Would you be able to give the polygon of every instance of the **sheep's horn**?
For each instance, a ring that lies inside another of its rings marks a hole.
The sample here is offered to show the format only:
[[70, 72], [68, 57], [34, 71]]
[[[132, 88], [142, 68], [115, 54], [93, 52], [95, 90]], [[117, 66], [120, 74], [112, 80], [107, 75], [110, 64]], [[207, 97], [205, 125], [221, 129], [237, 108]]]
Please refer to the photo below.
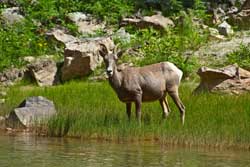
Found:
[[101, 48], [99, 52], [100, 52], [100, 54], [102, 57], [106, 55], [107, 53], [108, 55], [108, 50], [106, 46], [107, 45], [102, 44], [101, 42], [100, 44]]

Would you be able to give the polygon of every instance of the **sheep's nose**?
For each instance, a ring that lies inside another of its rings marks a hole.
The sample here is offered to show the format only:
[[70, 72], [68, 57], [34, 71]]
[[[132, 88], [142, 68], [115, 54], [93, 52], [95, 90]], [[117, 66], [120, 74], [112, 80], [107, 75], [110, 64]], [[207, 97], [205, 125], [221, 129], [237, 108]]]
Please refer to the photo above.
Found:
[[108, 69], [107, 72], [107, 74], [112, 74], [112, 70]]

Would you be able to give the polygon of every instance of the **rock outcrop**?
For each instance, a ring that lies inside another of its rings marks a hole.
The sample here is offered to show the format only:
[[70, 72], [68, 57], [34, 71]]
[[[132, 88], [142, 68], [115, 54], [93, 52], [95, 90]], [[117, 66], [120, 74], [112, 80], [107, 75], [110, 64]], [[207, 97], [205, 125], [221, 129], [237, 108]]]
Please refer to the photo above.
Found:
[[250, 72], [239, 67], [235, 65], [231, 65], [226, 67], [218, 69], [213, 69], [206, 67], [201, 67], [198, 71], [197, 73], [200, 77], [200, 81], [201, 79], [199, 86], [195, 89], [194, 93], [207, 92], [225, 93], [234, 94], [240, 94], [246, 92], [250, 92]]
[[250, 35], [246, 33], [244, 36], [236, 37], [232, 38], [231, 40], [225, 41], [213, 41], [204, 46], [200, 47], [199, 50], [195, 51], [194, 54], [196, 56], [202, 59], [204, 59], [207, 61], [201, 64], [206, 64], [206, 66], [209, 62], [206, 59], [206, 57], [210, 57], [214, 59], [215, 59], [215, 61], [223, 63], [226, 59], [225, 56], [226, 56], [234, 51], [239, 49], [241, 45], [249, 45], [250, 43]]
[[76, 24], [78, 28], [78, 32], [82, 33], [83, 34], [95, 34], [95, 31], [99, 30], [104, 29], [105, 25], [103, 23], [99, 22], [89, 14], [87, 14], [80, 12], [76, 12], [72, 13], [69, 13], [68, 16], [69, 20], [70, 20]]
[[79, 40], [79, 42], [81, 41], [77, 38], [71, 35], [67, 34], [65, 30], [57, 28], [53, 28], [53, 29], [49, 31], [46, 33], [48, 37], [49, 37], [55, 40], [60, 42], [66, 46], [67, 43], [74, 42], [74, 41], [78, 42]]
[[34, 126], [38, 126], [42, 124], [47, 122], [49, 118], [50, 118], [56, 114], [56, 110], [53, 102], [41, 96], [36, 96], [38, 97], [30, 97], [25, 100], [16, 108], [10, 113], [6, 120], [6, 126], [12, 128], [30, 128]]
[[63, 66], [61, 70], [61, 79], [62, 81], [66, 81], [74, 78], [81, 77], [85, 76], [91, 73], [97, 66], [101, 64], [102, 60], [102, 59], [99, 54], [100, 44], [101, 43], [105, 44], [106, 45], [108, 49], [112, 50], [115, 46], [113, 40], [109, 37], [105, 37], [89, 38], [79, 39], [71, 35], [67, 34], [63, 30], [59, 29], [55, 29], [48, 33], [46, 33], [50, 36], [51, 36], [58, 41], [62, 42], [65, 46], [64, 53], [64, 62]]
[[175, 26], [173, 21], [170, 19], [166, 17], [164, 17], [160, 12], [155, 15], [149, 16], [145, 16], [138, 18], [123, 18], [121, 21], [120, 26], [123, 26], [132, 25], [139, 28], [143, 28], [152, 27], [159, 30], [164, 30], [169, 27]]
[[108, 49], [112, 50], [114, 48], [114, 44], [110, 37], [101, 37], [99, 38], [90, 38], [80, 41], [71, 42], [66, 44], [66, 47], [64, 53], [64, 63], [62, 69], [62, 81], [65, 81], [73, 78], [85, 76], [89, 74], [103, 61], [100, 55], [99, 56], [100, 43], [102, 43], [106, 45]]

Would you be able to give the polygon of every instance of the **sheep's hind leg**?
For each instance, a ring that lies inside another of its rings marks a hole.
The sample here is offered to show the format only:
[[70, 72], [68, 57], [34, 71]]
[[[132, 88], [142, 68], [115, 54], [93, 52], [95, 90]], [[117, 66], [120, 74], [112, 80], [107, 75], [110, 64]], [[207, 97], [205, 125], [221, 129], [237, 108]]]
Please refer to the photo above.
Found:
[[170, 92], [169, 90], [169, 95], [170, 95], [177, 106], [180, 112], [181, 116], [181, 121], [184, 126], [185, 118], [185, 107], [179, 97], [178, 92], [178, 87], [174, 87]]
[[166, 99], [165, 98], [165, 97], [159, 100], [163, 113], [162, 114], [163, 119], [167, 118], [169, 114], [170, 110]]

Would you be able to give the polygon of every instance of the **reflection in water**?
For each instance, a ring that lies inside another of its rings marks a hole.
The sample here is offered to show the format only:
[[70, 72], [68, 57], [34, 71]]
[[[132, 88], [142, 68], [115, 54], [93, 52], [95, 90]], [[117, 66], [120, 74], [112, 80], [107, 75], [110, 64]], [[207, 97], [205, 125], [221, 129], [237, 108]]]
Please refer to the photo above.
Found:
[[150, 144], [136, 144], [126, 143], [118, 144], [106, 142], [84, 141], [73, 139], [47, 138], [42, 138], [26, 135], [10, 136], [0, 135], [0, 166], [4, 167], [70, 167], [68, 166], [76, 167], [80, 166], [87, 167], [110, 167], [108, 166], [117, 167], [128, 167], [132, 166], [141, 167], [160, 167], [164, 166], [168, 167], [196, 167], [200, 166], [204, 167], [208, 166], [217, 167], [245, 167], [250, 166], [250, 152], [215, 151], [211, 151], [182, 149], [176, 149]]

